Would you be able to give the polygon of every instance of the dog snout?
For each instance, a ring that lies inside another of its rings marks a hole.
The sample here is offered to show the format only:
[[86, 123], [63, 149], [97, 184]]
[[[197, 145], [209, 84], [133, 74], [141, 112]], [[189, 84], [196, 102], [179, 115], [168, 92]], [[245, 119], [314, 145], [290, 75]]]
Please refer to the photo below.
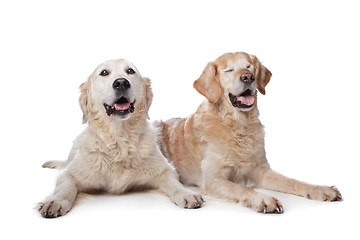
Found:
[[124, 78], [120, 78], [116, 79], [113, 83], [113, 88], [118, 91], [123, 91], [128, 90], [131, 86], [130, 82], [126, 79]]
[[240, 76], [240, 80], [245, 83], [251, 83], [255, 81], [255, 78], [253, 74], [249, 72], [245, 73], [244, 73]]

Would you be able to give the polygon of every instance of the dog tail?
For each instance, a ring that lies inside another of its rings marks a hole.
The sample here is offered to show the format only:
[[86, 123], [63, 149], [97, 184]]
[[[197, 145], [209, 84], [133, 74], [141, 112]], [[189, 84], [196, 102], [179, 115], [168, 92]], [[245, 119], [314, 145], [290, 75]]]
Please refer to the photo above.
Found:
[[44, 168], [59, 169], [59, 170], [65, 168], [67, 162], [66, 161], [52, 160], [53, 161], [48, 161], [43, 164], [42, 167]]
[[44, 168], [58, 169], [60, 170], [66, 168], [66, 167], [76, 156], [79, 150], [79, 147], [75, 140], [74, 143], [72, 147], [68, 156], [68, 159], [65, 161], [54, 160], [45, 162], [42, 166]]

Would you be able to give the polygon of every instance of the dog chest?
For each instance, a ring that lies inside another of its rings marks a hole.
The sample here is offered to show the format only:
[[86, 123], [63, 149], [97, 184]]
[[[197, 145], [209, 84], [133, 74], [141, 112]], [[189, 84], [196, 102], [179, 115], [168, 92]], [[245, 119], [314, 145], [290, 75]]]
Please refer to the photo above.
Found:
[[259, 161], [263, 158], [264, 146], [263, 131], [262, 126], [259, 124], [251, 126], [245, 127], [233, 128], [229, 134], [232, 139], [227, 139], [226, 149], [225, 154], [225, 161], [231, 166], [237, 167], [243, 169], [249, 169], [253, 167]]

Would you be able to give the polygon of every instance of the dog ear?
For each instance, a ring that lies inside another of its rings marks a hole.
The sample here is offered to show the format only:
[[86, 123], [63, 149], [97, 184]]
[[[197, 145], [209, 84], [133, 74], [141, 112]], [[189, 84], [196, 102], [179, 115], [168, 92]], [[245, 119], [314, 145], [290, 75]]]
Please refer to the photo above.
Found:
[[220, 99], [221, 93], [221, 87], [216, 76], [217, 72], [215, 64], [211, 62], [209, 63], [208, 63], [203, 72], [201, 76], [194, 82], [193, 87], [201, 94], [207, 98], [210, 103], [215, 103]]
[[256, 56], [252, 55], [250, 55], [250, 57], [255, 67], [255, 77], [258, 89], [261, 94], [265, 95], [266, 91], [265, 90], [266, 85], [268, 84], [272, 75], [272, 73], [264, 66], [261, 63], [257, 58]]
[[145, 103], [145, 108], [148, 120], [149, 119], [150, 119], [148, 114], [150, 106], [151, 106], [153, 98], [153, 94], [151, 86], [151, 80], [148, 78], [144, 77], [146, 90]]
[[80, 106], [83, 113], [83, 117], [82, 122], [84, 125], [88, 120], [89, 111], [88, 104], [88, 96], [89, 82], [87, 81], [80, 85], [80, 90], [81, 92], [79, 100]]

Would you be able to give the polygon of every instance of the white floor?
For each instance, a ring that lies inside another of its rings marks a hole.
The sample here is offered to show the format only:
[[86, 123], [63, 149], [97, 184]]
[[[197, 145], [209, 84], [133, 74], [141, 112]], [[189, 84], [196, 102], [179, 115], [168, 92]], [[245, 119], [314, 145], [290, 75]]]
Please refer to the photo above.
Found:
[[[203, 239], [248, 238], [256, 239], [265, 237], [281, 239], [338, 239], [347, 236], [351, 236], [355, 239], [359, 234], [356, 229], [359, 212], [354, 203], [352, 193], [354, 189], [341, 188], [345, 201], [334, 203], [328, 203], [313, 201], [298, 197], [285, 194], [261, 190], [266, 193], [278, 198], [284, 206], [284, 211], [283, 215], [261, 214], [237, 204], [207, 197], [204, 208], [191, 210], [179, 208], [175, 205], [165, 196], [153, 191], [141, 193], [132, 193], [120, 196], [102, 195], [82, 195], [68, 214], [56, 219], [44, 219], [33, 209], [34, 204], [54, 188], [56, 170], [39, 169], [36, 178], [30, 179], [26, 185], [34, 184], [34, 189], [25, 189], [24, 195], [18, 192], [16, 197], [7, 196], [12, 205], [4, 205], [6, 223], [2, 225], [1, 235], [12, 236], [11, 239], [31, 238], [42, 239], [72, 239], [101, 238], [142, 239], [146, 238], [157, 239], [190, 239], [199, 238]], [[17, 209], [13, 209], [15, 200]], [[45, 183], [43, 179], [50, 179]]]

